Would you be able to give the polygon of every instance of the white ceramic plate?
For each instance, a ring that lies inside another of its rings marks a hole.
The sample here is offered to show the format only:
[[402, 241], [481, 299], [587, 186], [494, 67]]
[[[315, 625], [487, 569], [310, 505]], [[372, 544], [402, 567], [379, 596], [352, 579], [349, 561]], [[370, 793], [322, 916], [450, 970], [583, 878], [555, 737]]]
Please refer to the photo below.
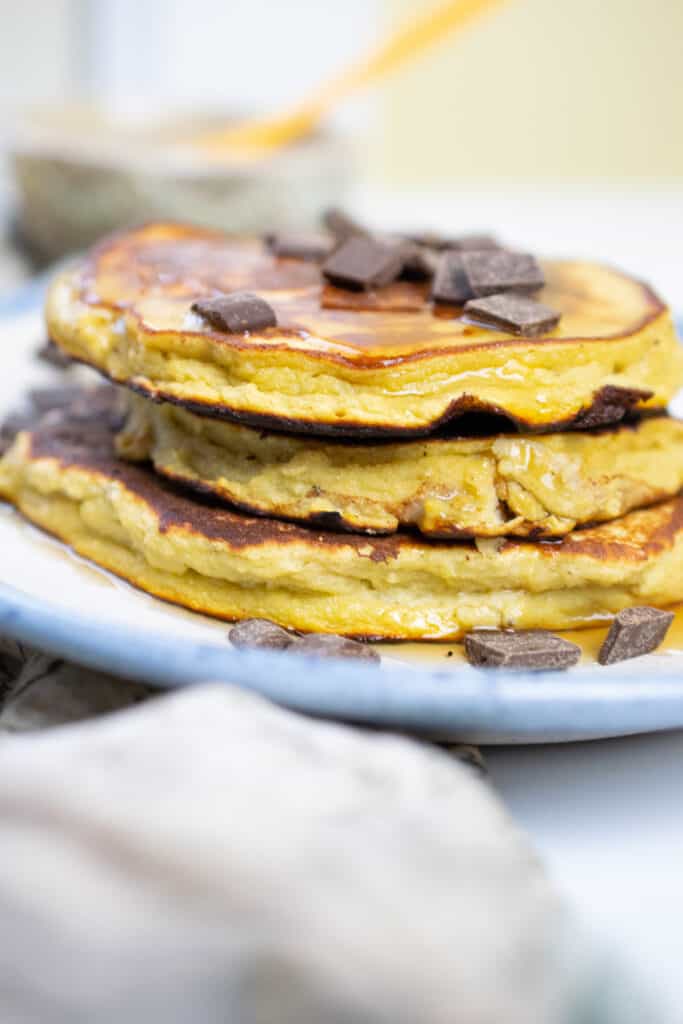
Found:
[[[312, 672], [303, 660], [284, 654], [236, 651], [228, 645], [226, 624], [164, 604], [78, 558], [59, 543], [26, 524], [11, 508], [0, 504], [0, 630], [89, 666], [171, 687], [215, 678], [249, 687], [289, 706], [314, 713], [481, 742], [549, 742], [610, 736], [683, 727], [683, 652], [669, 651], [602, 669], [591, 658], [567, 673], [516, 673], [477, 670], [463, 664], [454, 645], [431, 645], [427, 661], [420, 645], [386, 646], [381, 669], [365, 664], [322, 662]], [[4, 361], [0, 390], [0, 414], [17, 405], [26, 388], [56, 383], [58, 374], [32, 357], [44, 333], [35, 303], [40, 289], [31, 290], [0, 311]]]

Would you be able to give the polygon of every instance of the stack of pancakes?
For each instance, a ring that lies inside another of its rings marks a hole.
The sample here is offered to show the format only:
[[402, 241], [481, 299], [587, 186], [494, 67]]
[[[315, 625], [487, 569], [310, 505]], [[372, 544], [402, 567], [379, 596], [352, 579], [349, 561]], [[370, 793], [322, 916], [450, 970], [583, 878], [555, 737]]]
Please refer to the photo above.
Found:
[[[366, 233], [332, 223], [338, 236], [248, 241], [172, 224], [151, 225], [112, 237], [53, 282], [46, 307], [49, 334], [64, 353], [97, 369], [128, 396], [123, 417], [109, 390], [93, 395], [20, 435], [0, 466], [0, 490], [28, 519], [55, 534], [84, 556], [162, 598], [230, 621], [263, 616], [291, 629], [397, 639], [457, 639], [475, 626], [568, 629], [608, 619], [622, 608], [645, 603], [661, 607], [683, 598], [683, 425], [666, 414], [667, 402], [683, 383], [683, 359], [668, 309], [647, 286], [613, 269], [587, 263], [545, 261], [533, 298], [554, 315], [504, 330], [433, 283], [461, 262], [453, 254], [494, 249], [491, 240], [374, 240], [388, 257], [375, 273], [329, 261]], [[519, 295], [512, 282], [502, 293]]]

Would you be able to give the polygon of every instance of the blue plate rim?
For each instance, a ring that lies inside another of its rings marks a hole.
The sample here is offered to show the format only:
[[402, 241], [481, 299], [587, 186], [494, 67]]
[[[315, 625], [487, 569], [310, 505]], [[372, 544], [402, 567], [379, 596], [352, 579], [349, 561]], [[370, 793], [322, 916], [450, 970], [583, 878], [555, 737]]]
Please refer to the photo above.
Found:
[[662, 663], [640, 675], [620, 675], [618, 667], [584, 666], [577, 672], [517, 672], [474, 668], [463, 664], [439, 671], [384, 662], [381, 668], [367, 663], [296, 657], [284, 652], [245, 651], [217, 642], [196, 641], [129, 624], [119, 624], [64, 608], [0, 583], [0, 632], [98, 671], [106, 672], [169, 689], [205, 682], [223, 682], [241, 686], [289, 708], [320, 716], [485, 743], [563, 742], [683, 728], [683, 672], [679, 666]]

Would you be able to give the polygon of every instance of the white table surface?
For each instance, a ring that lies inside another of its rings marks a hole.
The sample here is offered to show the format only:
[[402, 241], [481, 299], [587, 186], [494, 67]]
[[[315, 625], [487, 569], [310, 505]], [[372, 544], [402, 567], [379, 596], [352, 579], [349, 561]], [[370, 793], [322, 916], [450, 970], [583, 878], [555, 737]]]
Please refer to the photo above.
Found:
[[567, 745], [487, 750], [486, 755], [494, 784], [518, 823], [527, 830], [554, 880], [579, 912], [588, 930], [615, 947], [666, 1007], [665, 1021], [683, 1021], [683, 977], [680, 966], [683, 949], [683, 731], [662, 735]]

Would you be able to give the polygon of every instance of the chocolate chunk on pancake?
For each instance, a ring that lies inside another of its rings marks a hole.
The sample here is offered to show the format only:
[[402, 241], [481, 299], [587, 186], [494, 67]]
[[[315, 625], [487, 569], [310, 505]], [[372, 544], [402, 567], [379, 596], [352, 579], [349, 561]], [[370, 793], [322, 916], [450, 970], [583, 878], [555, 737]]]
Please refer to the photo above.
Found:
[[383, 243], [370, 238], [355, 236], [340, 245], [324, 263], [322, 269], [324, 277], [337, 287], [359, 290], [385, 285], [396, 279], [401, 272], [404, 263], [401, 245]]
[[[459, 306], [425, 303], [417, 309], [324, 309], [320, 266], [310, 261], [278, 258], [259, 240], [234, 240], [210, 231], [160, 223], [120, 234], [102, 243], [76, 266], [57, 276], [50, 289], [46, 310], [50, 334], [66, 353], [151, 398], [178, 403], [208, 416], [287, 430], [365, 437], [421, 436], [471, 411], [499, 414], [524, 430], [549, 431], [584, 423], [597, 402], [617, 419], [628, 409], [662, 409], [683, 382], [683, 357], [668, 310], [646, 285], [610, 268], [582, 262], [543, 262], [546, 284], [535, 297], [561, 314], [560, 325], [547, 336], [527, 338], [466, 322]], [[212, 328], [187, 315], [192, 303], [243, 290], [258, 295], [277, 311], [278, 326], [236, 334]], [[375, 290], [400, 284], [424, 287], [423, 282], [396, 281]], [[602, 401], [609, 388], [610, 404]], [[477, 254], [461, 252], [463, 260]]]
[[435, 302], [462, 305], [474, 295], [465, 270], [462, 253], [449, 251], [442, 255], [436, 270], [432, 291], [432, 297]]
[[293, 233], [279, 233], [268, 237], [267, 242], [274, 255], [280, 258], [300, 259], [315, 262], [319, 262], [325, 259], [332, 249], [333, 241], [329, 235], [318, 233]]
[[266, 618], [288, 630], [401, 639], [456, 639], [478, 627], [561, 630], [610, 618], [625, 607], [643, 605], [664, 606], [683, 599], [683, 499], [675, 499], [598, 527], [577, 531], [558, 542], [505, 541], [494, 550], [480, 550], [472, 543], [426, 542], [405, 533], [380, 538], [335, 533], [237, 513], [183, 493], [145, 468], [122, 463], [114, 454], [112, 434], [97, 408], [90, 423], [71, 420], [68, 411], [57, 411], [58, 420], [21, 434], [0, 462], [0, 493], [34, 524], [56, 535], [81, 555], [162, 599], [226, 620]]
[[501, 248], [500, 242], [490, 234], [473, 234], [457, 236], [442, 235], [436, 232], [425, 231], [416, 233], [410, 233], [405, 236], [419, 245], [439, 251], [448, 249], [461, 251], [470, 250], [480, 250]]
[[214, 329], [234, 333], [257, 332], [276, 325], [276, 318], [274, 310], [263, 298], [249, 292], [235, 292], [230, 294], [197, 300], [192, 305], [192, 311], [199, 315]]
[[338, 208], [330, 208], [323, 215], [323, 224], [336, 240], [337, 244], [339, 244], [354, 236], [369, 236], [370, 232], [354, 219], [342, 210]]
[[465, 275], [473, 296], [482, 297], [509, 290], [524, 292], [538, 291], [545, 283], [542, 269], [533, 255], [505, 250], [465, 251], [462, 257]]
[[526, 296], [510, 292], [506, 292], [479, 299], [472, 299], [465, 303], [465, 313], [477, 320], [497, 328], [528, 337], [538, 336], [547, 333], [557, 326], [561, 317], [555, 310]]

